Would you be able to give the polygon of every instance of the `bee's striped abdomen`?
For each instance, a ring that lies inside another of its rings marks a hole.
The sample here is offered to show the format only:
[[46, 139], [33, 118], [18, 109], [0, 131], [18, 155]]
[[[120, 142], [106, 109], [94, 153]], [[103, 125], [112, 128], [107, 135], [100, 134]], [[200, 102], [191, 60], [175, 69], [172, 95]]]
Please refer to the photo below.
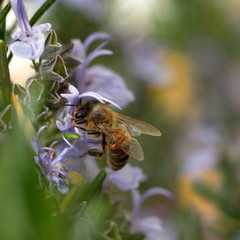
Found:
[[122, 148], [127, 149], [131, 148], [130, 147], [128, 143], [124, 137], [122, 135], [118, 136], [116, 134], [116, 138], [115, 140], [110, 142], [109, 145], [110, 163], [111, 168], [114, 170], [118, 170], [120, 169], [126, 164], [129, 157], [129, 155], [125, 152], [122, 149]]

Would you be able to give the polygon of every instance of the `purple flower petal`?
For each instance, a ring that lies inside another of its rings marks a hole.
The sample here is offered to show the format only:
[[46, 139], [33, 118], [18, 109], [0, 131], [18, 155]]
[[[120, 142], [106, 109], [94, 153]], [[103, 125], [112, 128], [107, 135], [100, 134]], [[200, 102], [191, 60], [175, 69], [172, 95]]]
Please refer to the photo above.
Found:
[[72, 124], [68, 119], [68, 117], [64, 118], [64, 123], [60, 122], [62, 121], [57, 120], [56, 123], [57, 128], [61, 131], [69, 131], [69, 129], [71, 129], [73, 127]]
[[72, 39], [71, 43], [73, 44], [73, 48], [72, 53], [73, 57], [74, 57], [81, 61], [84, 59], [85, 59], [86, 55], [85, 54], [85, 49], [83, 43], [78, 39]]
[[69, 103], [69, 104], [73, 104], [73, 105], [78, 103], [79, 99], [79, 93], [78, 89], [73, 86], [74, 85], [69, 85], [69, 89], [70, 93], [64, 94], [60, 94], [61, 96], [62, 97], [67, 99]]
[[86, 91], [88, 92], [84, 92], [84, 93], [79, 95], [79, 99], [82, 98], [94, 98], [96, 99], [103, 104], [111, 104], [116, 107], [120, 109], [122, 108], [117, 104], [109, 99], [101, 96], [101, 95], [95, 92], [91, 91]]
[[31, 26], [30, 26], [26, 11], [22, 0], [10, 0], [12, 8], [16, 16], [19, 26], [22, 31], [29, 31], [31, 30]]
[[100, 49], [102, 50], [97, 50], [88, 55], [85, 62], [83, 63], [86, 68], [92, 60], [93, 61], [96, 58], [100, 56], [108, 55], [112, 55], [114, 53], [110, 50], [104, 49]]
[[144, 217], [139, 219], [135, 221], [132, 227], [132, 230], [135, 232], [140, 232], [145, 233], [145, 240], [159, 240], [160, 238], [160, 236], [163, 232], [163, 228], [161, 219], [157, 217], [151, 216], [149, 217]]
[[134, 204], [134, 208], [132, 214], [134, 217], [138, 215], [139, 215], [141, 207], [144, 201], [145, 201], [149, 198], [153, 196], [160, 195], [160, 196], [164, 196], [170, 199], [174, 199], [174, 195], [169, 191], [163, 188], [157, 187], [149, 189], [140, 196], [140, 194], [135, 190], [132, 191], [132, 195]]
[[155, 187], [157, 188], [152, 188], [145, 192], [144, 194], [140, 195], [138, 191], [136, 189], [132, 190], [132, 195], [134, 208], [133, 208], [131, 216], [131, 227], [133, 232], [140, 232], [145, 234], [145, 239], [150, 240], [158, 240], [160, 235], [163, 231], [162, 227], [162, 223], [161, 219], [155, 216], [145, 216], [143, 217], [141, 213], [141, 207], [144, 201], [150, 197], [157, 195], [161, 195], [169, 198], [172, 199], [174, 198], [174, 195], [170, 192], [162, 188], [161, 188]]
[[47, 23], [43, 24], [41, 24], [33, 27], [32, 30], [32, 31], [36, 33], [37, 32], [41, 32], [41, 33], [50, 31], [52, 27], [51, 24]]
[[[96, 32], [92, 34], [88, 36], [88, 37], [85, 41], [83, 45], [85, 50], [86, 52], [88, 48], [94, 41], [99, 40], [110, 40], [111, 38], [111, 36], [110, 35], [103, 32]], [[103, 44], [102, 47], [103, 47], [107, 44], [106, 42], [104, 46]]]
[[17, 41], [18, 42], [15, 42], [10, 45], [10, 49], [14, 56], [16, 56], [20, 58], [29, 59], [35, 59], [42, 54], [43, 50], [42, 45], [38, 46], [39, 45], [34, 45], [34, 43], [29, 43]]
[[47, 128], [47, 126], [44, 126], [40, 127], [38, 131], [36, 136], [31, 138], [31, 141], [30, 142], [32, 147], [36, 154], [37, 153], [40, 151], [41, 146], [39, 142], [39, 137], [42, 131]]
[[158, 195], [167, 197], [168, 198], [172, 200], [176, 197], [169, 191], [163, 188], [157, 187], [154, 188], [152, 188], [148, 190], [143, 194], [142, 195], [140, 200], [140, 204], [141, 204], [145, 201], [150, 197]]
[[88, 69], [87, 68], [86, 77], [86, 81], [88, 84], [87, 88], [86, 86], [86, 91], [93, 91], [101, 95], [102, 96], [107, 98], [118, 104], [120, 107], [124, 107], [131, 102], [134, 101], [134, 96], [132, 92], [128, 89], [122, 77], [111, 70], [102, 66], [95, 66]]

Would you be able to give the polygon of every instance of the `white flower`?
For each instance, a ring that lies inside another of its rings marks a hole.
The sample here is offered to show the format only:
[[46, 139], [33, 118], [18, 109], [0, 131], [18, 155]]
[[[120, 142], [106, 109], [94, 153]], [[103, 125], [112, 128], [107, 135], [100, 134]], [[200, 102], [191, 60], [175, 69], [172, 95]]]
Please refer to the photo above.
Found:
[[42, 55], [44, 48], [45, 39], [43, 33], [43, 32], [50, 31], [52, 25], [48, 23], [39, 25], [31, 28], [24, 5], [22, 0], [10, 0], [12, 7], [17, 19], [19, 27], [20, 27], [21, 31], [13, 33], [11, 37], [15, 40], [19, 40], [10, 45], [10, 49], [14, 55], [21, 58], [30, 59], [34, 60]]
[[123, 168], [117, 171], [115, 171], [108, 169], [107, 182], [110, 182], [114, 184], [120, 189], [123, 191], [126, 191], [138, 188], [140, 183], [146, 179], [146, 177], [143, 173], [141, 168], [137, 167], [134, 167], [129, 164], [126, 164]]

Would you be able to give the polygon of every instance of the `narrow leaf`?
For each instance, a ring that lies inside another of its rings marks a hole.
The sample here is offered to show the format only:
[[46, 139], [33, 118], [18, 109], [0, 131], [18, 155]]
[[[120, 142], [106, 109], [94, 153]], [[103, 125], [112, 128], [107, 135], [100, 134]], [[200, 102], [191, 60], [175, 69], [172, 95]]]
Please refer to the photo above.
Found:
[[2, 40], [0, 40], [0, 78], [0, 86], [2, 90], [2, 100], [5, 106], [11, 103], [11, 85], [9, 72], [7, 59], [6, 54], [6, 46], [4, 41]]
[[83, 200], [88, 201], [90, 201], [98, 192], [99, 194], [99, 192], [104, 181], [106, 177], [106, 171], [102, 170], [95, 178], [86, 190], [86, 192], [83, 197]]
[[1, 12], [0, 15], [0, 25], [3, 23], [7, 15], [11, 8], [11, 4], [9, 2]]
[[47, 0], [37, 11], [30, 20], [30, 25], [33, 26], [41, 17], [53, 4], [56, 0]]

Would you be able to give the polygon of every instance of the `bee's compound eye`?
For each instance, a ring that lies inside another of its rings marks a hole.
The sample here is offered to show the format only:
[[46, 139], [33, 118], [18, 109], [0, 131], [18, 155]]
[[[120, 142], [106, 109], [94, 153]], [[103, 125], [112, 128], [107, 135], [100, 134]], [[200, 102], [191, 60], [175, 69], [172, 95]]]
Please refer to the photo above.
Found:
[[81, 119], [81, 118], [85, 117], [86, 113], [85, 111], [79, 111], [77, 112], [76, 112], [75, 116], [77, 119]]

